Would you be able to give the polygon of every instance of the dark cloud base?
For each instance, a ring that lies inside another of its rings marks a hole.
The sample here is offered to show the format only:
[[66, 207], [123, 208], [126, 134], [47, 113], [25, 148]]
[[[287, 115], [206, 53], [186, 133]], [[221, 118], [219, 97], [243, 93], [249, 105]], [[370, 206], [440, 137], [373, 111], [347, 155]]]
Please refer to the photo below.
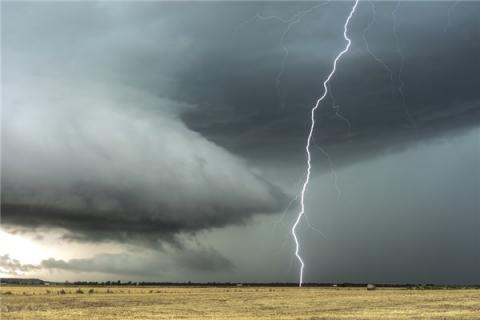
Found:
[[[14, 230], [18, 228], [26, 230], [57, 228], [66, 231], [64, 238], [79, 241], [117, 241], [131, 243], [135, 242], [157, 247], [163, 240], [178, 245], [183, 246], [176, 236], [180, 234], [193, 234], [200, 231], [223, 227], [229, 225], [246, 224], [254, 213], [248, 215], [243, 211], [235, 212], [230, 208], [219, 209], [214, 212], [204, 213], [197, 218], [175, 220], [167, 217], [172, 214], [164, 215], [160, 214], [155, 217], [148, 218], [148, 214], [142, 215], [138, 212], [117, 212], [113, 211], [103, 212], [95, 212], [83, 210], [71, 210], [53, 207], [4, 203], [2, 202], [1, 207], [3, 227]], [[286, 204], [286, 198], [283, 194], [278, 199], [278, 207], [270, 211], [266, 207], [263, 212], [256, 213], [270, 214], [279, 212]]]

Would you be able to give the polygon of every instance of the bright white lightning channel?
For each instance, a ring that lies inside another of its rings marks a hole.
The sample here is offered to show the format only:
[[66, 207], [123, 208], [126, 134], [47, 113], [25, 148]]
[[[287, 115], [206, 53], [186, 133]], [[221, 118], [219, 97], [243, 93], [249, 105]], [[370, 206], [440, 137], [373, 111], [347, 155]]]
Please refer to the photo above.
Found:
[[310, 147], [315, 125], [315, 112], [328, 93], [328, 84], [336, 71], [337, 64], [340, 59], [349, 49], [351, 44], [351, 40], [348, 36], [348, 26], [351, 19], [356, 10], [359, 0], [355, 0], [350, 12], [345, 22], [343, 35], [347, 43], [345, 47], [334, 59], [332, 69], [328, 76], [323, 83], [324, 91], [322, 95], [317, 100], [315, 105], [311, 110], [311, 122], [305, 148], [307, 159], [307, 166], [306, 175], [300, 195], [300, 202], [301, 208], [293, 225], [291, 231], [295, 244], [295, 255], [300, 264], [300, 271], [299, 286], [301, 287], [303, 283], [303, 272], [305, 264], [299, 252], [300, 244], [296, 233], [296, 229], [305, 212], [304, 197], [310, 180], [311, 168], [311, 160]]

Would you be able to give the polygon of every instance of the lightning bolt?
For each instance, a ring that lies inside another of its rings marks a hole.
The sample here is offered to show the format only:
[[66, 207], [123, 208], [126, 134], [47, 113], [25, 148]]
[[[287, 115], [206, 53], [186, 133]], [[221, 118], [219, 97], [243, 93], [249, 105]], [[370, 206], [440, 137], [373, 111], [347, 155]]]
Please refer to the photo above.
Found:
[[285, 72], [286, 64], [289, 54], [289, 50], [285, 42], [287, 36], [296, 24], [302, 22], [303, 18], [312, 12], [316, 9], [322, 6], [328, 5], [328, 2], [322, 2], [307, 9], [298, 12], [289, 18], [284, 18], [277, 16], [264, 16], [258, 12], [254, 18], [261, 20], [276, 20], [287, 25], [285, 29], [282, 33], [280, 39], [280, 46], [283, 52], [282, 61], [281, 59], [280, 68], [275, 79], [275, 85], [277, 92], [277, 96], [280, 102], [281, 107], [284, 107], [281, 96], [280, 82], [282, 77]]
[[400, 6], [401, 1], [397, 1], [397, 3], [394, 9], [391, 14], [392, 18], [393, 32], [397, 52], [400, 57], [400, 67], [398, 72], [397, 79], [399, 84], [398, 87], [398, 91], [401, 97], [402, 101], [402, 105], [404, 109], [407, 121], [408, 121], [415, 131], [415, 134], [418, 135], [418, 131], [417, 124], [411, 113], [406, 101], [405, 93], [404, 92], [405, 84], [402, 77], [402, 74], [405, 67], [405, 57], [403, 53], [400, 45], [400, 41], [397, 29], [397, 11]]
[[[334, 186], [337, 193], [337, 200], [340, 200], [341, 196], [341, 190], [338, 183], [338, 176], [334, 168], [332, 159], [331, 158], [329, 154], [326, 150], [316, 143], [315, 144], [315, 145], [320, 152], [326, 157], [329, 163], [330, 171], [333, 177]], [[307, 215], [305, 215], [305, 218], [307, 218]]]
[[287, 27], [283, 33], [280, 42], [282, 49], [284, 53], [281, 63], [281, 67], [279, 73], [277, 74], [276, 81], [277, 94], [280, 98], [280, 82], [285, 70], [287, 59], [289, 54], [289, 50], [285, 44], [285, 39], [287, 35], [290, 31], [294, 25], [300, 23], [304, 17], [310, 13], [318, 7], [326, 5], [328, 3], [320, 3], [306, 10], [300, 12], [295, 15], [292, 20], [288, 23]]
[[351, 39], [347, 36], [349, 23], [356, 10], [359, 0], [355, 0], [353, 5], [345, 22], [343, 36], [347, 43], [343, 50], [336, 56], [333, 62], [333, 66], [331, 71], [323, 83], [324, 91], [322, 95], [317, 100], [314, 107], [311, 110], [311, 122], [305, 148], [307, 159], [307, 166], [306, 175], [300, 195], [300, 202], [301, 208], [293, 225], [291, 231], [295, 244], [295, 255], [300, 264], [299, 285], [301, 287], [303, 283], [303, 273], [305, 264], [300, 254], [300, 244], [296, 232], [297, 227], [305, 213], [305, 207], [304, 200], [306, 191], [310, 180], [311, 168], [311, 159], [310, 148], [315, 125], [315, 112], [319, 107], [322, 101], [324, 100], [328, 93], [328, 85], [336, 70], [337, 64], [340, 59], [349, 49], [351, 44]]
[[[391, 14], [392, 20], [392, 30], [395, 41], [395, 47], [400, 59], [400, 67], [397, 76], [397, 83], [396, 90], [402, 101], [402, 107], [404, 111], [406, 119], [416, 132], [417, 128], [416, 122], [410, 112], [408, 105], [407, 106], [404, 90], [405, 84], [402, 78], [402, 73], [405, 66], [405, 58], [402, 52], [399, 42], [399, 38], [397, 28], [397, 18], [396, 13], [400, 5], [400, 1], [398, 1], [395, 6]], [[373, 52], [369, 45], [367, 38], [367, 34], [376, 22], [376, 11], [374, 3], [369, 0], [370, 8], [371, 6], [372, 17], [370, 22], [365, 29], [363, 33], [363, 39], [365, 47], [370, 56], [384, 68], [388, 72], [391, 84], [395, 87], [395, 79], [394, 72], [390, 66]]]
[[369, 0], [370, 8], [371, 6], [372, 17], [370, 22], [363, 32], [363, 38], [365, 47], [367, 51], [373, 59], [381, 65], [389, 74], [391, 83], [393, 84], [394, 82], [394, 73], [392, 69], [381, 59], [375, 54], [373, 52], [370, 47], [367, 39], [367, 35], [369, 31], [376, 22], [376, 11], [375, 6], [373, 2]]

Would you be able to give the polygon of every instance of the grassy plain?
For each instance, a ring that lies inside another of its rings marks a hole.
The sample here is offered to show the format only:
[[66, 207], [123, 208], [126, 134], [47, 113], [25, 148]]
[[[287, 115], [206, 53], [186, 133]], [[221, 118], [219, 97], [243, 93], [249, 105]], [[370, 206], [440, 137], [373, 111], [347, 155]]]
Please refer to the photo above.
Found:
[[236, 319], [397, 319], [480, 319], [480, 290], [471, 289], [437, 290], [380, 289], [370, 291], [357, 288], [307, 288], [257, 287], [117, 287], [91, 287], [1, 286], [1, 320], [13, 319], [34, 320], [50, 319], [54, 320], [93, 319], [107, 320], [116, 319]]

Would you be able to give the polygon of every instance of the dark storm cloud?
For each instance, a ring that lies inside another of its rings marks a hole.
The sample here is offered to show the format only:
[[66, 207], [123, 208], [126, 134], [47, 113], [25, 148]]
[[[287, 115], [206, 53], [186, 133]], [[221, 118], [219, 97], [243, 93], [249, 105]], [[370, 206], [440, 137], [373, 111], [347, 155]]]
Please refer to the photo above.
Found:
[[213, 248], [190, 248], [183, 250], [170, 253], [172, 260], [161, 253], [153, 251], [141, 252], [126, 252], [110, 254], [104, 253], [98, 254], [91, 258], [73, 259], [66, 260], [51, 258], [42, 260], [39, 265], [24, 265], [16, 260], [12, 260], [7, 256], [0, 256], [0, 267], [5, 270], [26, 271], [43, 269], [49, 271], [83, 272], [90, 273], [116, 274], [120, 275], [145, 277], [152, 276], [161, 277], [166, 275], [173, 270], [180, 270], [184, 272], [197, 272], [204, 273], [227, 272], [233, 268], [233, 264]]
[[[23, 5], [11, 6], [5, 25], [7, 60], [24, 60], [7, 55], [9, 49], [25, 51], [34, 50], [39, 53], [27, 61], [36, 72], [70, 72], [79, 75], [119, 81], [157, 95], [195, 104], [199, 107], [181, 114], [188, 126], [231, 150], [252, 158], [277, 156], [285, 150], [300, 151], [305, 134], [309, 110], [321, 91], [321, 82], [331, 67], [332, 58], [343, 46], [343, 22], [351, 3], [342, 1], [319, 6], [307, 14], [285, 34], [284, 43], [289, 52], [277, 92], [276, 81], [284, 54], [280, 41], [288, 25], [276, 18], [291, 19], [294, 15], [318, 4], [310, 2], [186, 3], [140, 3], [38, 4], [25, 9]], [[448, 129], [476, 125], [479, 120], [479, 103], [476, 78], [480, 70], [480, 28], [478, 20], [479, 6], [474, 2], [460, 3], [451, 13], [451, 4], [444, 2], [402, 2], [395, 12], [398, 44], [394, 38], [392, 13], [397, 3], [373, 1], [377, 17], [366, 35], [372, 51], [392, 69], [394, 78], [391, 84], [388, 72], [367, 53], [362, 34], [372, 20], [371, 4], [366, 1], [360, 4], [351, 25], [352, 50], [342, 60], [331, 87], [336, 104], [340, 106], [340, 114], [350, 120], [351, 132], [328, 100], [320, 109], [316, 141], [334, 148], [348, 140], [349, 151], [339, 148], [337, 159], [348, 163], [362, 155], [365, 140], [383, 138], [381, 145], [388, 144], [390, 136], [404, 135], [402, 142], [409, 142], [424, 134], [430, 136]], [[406, 106], [397, 90], [402, 80], [405, 84]], [[403, 70], [397, 46], [406, 58]], [[378, 154], [370, 150], [362, 156]], [[16, 28], [20, 20], [25, 23], [21, 28]]]
[[[343, 47], [342, 24], [351, 2], [335, 2], [316, 8], [291, 29], [284, 39], [289, 53], [278, 91], [275, 84], [283, 56], [280, 39], [288, 26], [277, 19], [255, 19], [256, 15], [287, 18], [316, 4], [292, 2], [233, 3], [211, 2], [187, 3], [154, 2], [134, 3], [7, 3], [2, 5], [2, 72], [4, 87], [2, 150], [2, 223], [29, 228], [54, 227], [66, 229], [69, 237], [87, 240], [172, 239], [178, 234], [245, 222], [256, 213], [277, 212], [284, 205], [283, 194], [223, 147], [251, 160], [301, 157], [309, 110], [321, 91], [321, 83], [330, 68], [333, 57]], [[478, 126], [480, 103], [477, 78], [480, 70], [479, 5], [473, 2], [458, 4], [450, 28], [445, 31], [449, 3], [402, 3], [396, 12], [399, 43], [405, 57], [405, 66], [402, 70], [406, 106], [398, 93], [400, 60], [392, 30], [392, 12], [396, 3], [375, 3], [378, 19], [367, 35], [372, 50], [392, 68], [395, 80], [365, 51], [362, 35], [371, 18], [370, 5], [363, 1], [351, 25], [352, 51], [343, 58], [331, 87], [339, 112], [352, 124], [350, 133], [345, 121], [337, 116], [330, 100], [319, 111], [315, 141], [329, 148], [338, 164], [349, 164], [359, 159], [374, 156], [387, 149], [404, 148], [412, 141], [436, 136], [441, 133]]]
[[[323, 104], [317, 114], [318, 124], [315, 136], [317, 143], [330, 148], [339, 164], [351, 163], [360, 158], [375, 156], [384, 150], [385, 145], [405, 147], [413, 141], [433, 137], [443, 132], [478, 126], [480, 105], [477, 77], [480, 71], [480, 27], [478, 18], [480, 7], [477, 3], [462, 4], [456, 8], [453, 25], [445, 31], [449, 3], [415, 2], [402, 3], [396, 11], [398, 46], [406, 61], [403, 69], [393, 31], [392, 13], [397, 3], [374, 2], [376, 9], [376, 21], [365, 34], [371, 50], [389, 66], [393, 73], [393, 83], [388, 72], [367, 53], [362, 33], [371, 21], [372, 14], [369, 2], [363, 2], [352, 21], [350, 35], [353, 41], [351, 51], [342, 59], [331, 85], [334, 101], [330, 99]], [[204, 58], [184, 80], [183, 85], [202, 88], [196, 93], [200, 96], [207, 92], [210, 81], [216, 81], [221, 89], [222, 102], [230, 105], [231, 109], [222, 120], [208, 118], [210, 113], [193, 111], [186, 122], [194, 128], [234, 150], [255, 157], [275, 158], [286, 151], [297, 151], [289, 154], [300, 154], [307, 127], [308, 112], [321, 92], [321, 83], [330, 68], [334, 56], [344, 45], [342, 24], [350, 2], [341, 2], [318, 8], [308, 15], [286, 35], [285, 44], [289, 51], [285, 69], [280, 82], [280, 97], [275, 90], [275, 78], [279, 70], [283, 53], [280, 44], [281, 32], [288, 26], [277, 21], [254, 20], [242, 26], [231, 44], [223, 46], [224, 51], [215, 59]], [[265, 4], [277, 9], [276, 13], [288, 18], [288, 4]], [[206, 75], [207, 81], [193, 83], [196, 74]], [[351, 128], [342, 118], [337, 116], [333, 104], [340, 106], [339, 113], [349, 121]], [[405, 104], [397, 89], [404, 82]], [[264, 43], [258, 43], [258, 38], [266, 39]]]
[[[277, 212], [285, 202], [283, 193], [249, 168], [244, 162], [184, 126], [172, 110], [188, 108], [172, 101], [159, 99], [131, 91], [127, 88], [105, 87], [83, 91], [77, 81], [73, 87], [67, 84], [51, 86], [50, 82], [32, 83], [11, 80], [6, 87], [6, 108], [4, 115], [8, 120], [3, 124], [2, 169], [2, 223], [8, 227], [37, 228], [41, 227], [66, 229], [68, 238], [90, 241], [106, 240], [141, 241], [155, 245], [155, 239], [174, 241], [177, 234], [190, 233], [231, 224], [245, 223], [253, 214]], [[23, 95], [25, 88], [29, 94]]]
[[227, 259], [212, 248], [197, 250], [188, 250], [179, 254], [175, 259], [176, 264], [187, 270], [193, 270], [202, 272], [223, 271], [231, 270], [235, 266], [233, 266], [232, 262]]
[[158, 259], [152, 258], [140, 257], [126, 253], [121, 253], [117, 254], [99, 254], [92, 258], [78, 259], [71, 259], [67, 261], [60, 259], [51, 258], [43, 260], [40, 264], [41, 268], [52, 271], [62, 271], [96, 273], [123, 275], [136, 276], [140, 275], [145, 276], [161, 276], [165, 271], [165, 266], [162, 266]]

